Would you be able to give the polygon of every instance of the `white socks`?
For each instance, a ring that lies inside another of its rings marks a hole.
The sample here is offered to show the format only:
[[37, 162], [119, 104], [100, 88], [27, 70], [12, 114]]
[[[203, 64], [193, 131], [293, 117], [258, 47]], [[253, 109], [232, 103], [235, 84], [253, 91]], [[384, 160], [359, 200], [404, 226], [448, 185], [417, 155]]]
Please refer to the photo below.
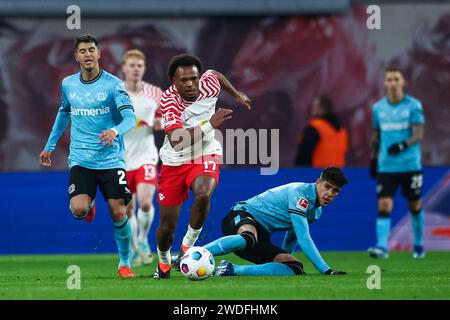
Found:
[[169, 265], [171, 264], [171, 256], [170, 251], [171, 247], [166, 251], [160, 251], [158, 247], [157, 246], [157, 251], [159, 259], [160, 262], [164, 264]]
[[140, 207], [138, 210], [137, 215], [139, 232], [138, 239], [139, 242], [143, 242], [147, 243], [148, 241], [148, 236], [154, 217], [154, 208], [152, 205], [150, 209], [146, 214]]
[[202, 228], [198, 229], [193, 229], [189, 224], [186, 234], [183, 239], [182, 244], [185, 247], [190, 247], [194, 246], [195, 243], [198, 238]]

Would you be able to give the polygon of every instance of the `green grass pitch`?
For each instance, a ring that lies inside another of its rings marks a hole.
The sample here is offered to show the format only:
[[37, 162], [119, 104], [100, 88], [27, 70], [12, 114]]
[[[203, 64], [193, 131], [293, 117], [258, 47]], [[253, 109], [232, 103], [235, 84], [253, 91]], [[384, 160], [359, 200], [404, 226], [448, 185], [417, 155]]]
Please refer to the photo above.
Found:
[[[119, 279], [116, 274], [117, 255], [32, 255], [0, 256], [0, 299], [103, 299], [192, 300], [206, 300], [210, 299], [231, 300], [266, 299], [270, 300], [331, 299], [450, 299], [450, 252], [427, 252], [426, 259], [414, 260], [409, 252], [392, 252], [388, 260], [370, 259], [365, 252], [323, 252], [324, 259], [335, 269], [347, 271], [349, 275], [332, 277], [318, 274], [309, 261], [300, 252], [298, 256], [305, 265], [306, 276], [278, 277], [211, 277], [203, 281], [192, 282], [186, 279], [178, 272], [172, 271], [171, 280], [154, 280], [152, 276], [156, 266], [155, 261], [152, 265], [134, 268], [137, 277], [133, 279]], [[69, 276], [66, 269], [71, 265], [78, 265], [81, 271], [81, 289], [72, 290], [67, 289], [67, 280]], [[381, 270], [381, 289], [368, 290], [367, 285], [368, 276], [367, 268], [371, 265], [378, 265]], [[236, 263], [244, 262], [233, 255], [224, 257]], [[217, 264], [221, 257], [216, 257]]]

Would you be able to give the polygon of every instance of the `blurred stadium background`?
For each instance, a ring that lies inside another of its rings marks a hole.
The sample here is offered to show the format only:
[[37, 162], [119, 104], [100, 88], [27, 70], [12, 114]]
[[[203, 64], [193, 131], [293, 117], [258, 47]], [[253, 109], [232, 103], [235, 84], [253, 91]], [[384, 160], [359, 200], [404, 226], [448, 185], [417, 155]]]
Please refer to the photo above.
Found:
[[[121, 77], [121, 58], [126, 49], [139, 48], [147, 55], [146, 81], [167, 88], [166, 66], [171, 56], [184, 52], [194, 53], [203, 60], [205, 67], [219, 70], [253, 100], [253, 112], [245, 113], [225, 94], [217, 105], [234, 107], [236, 115], [225, 128], [280, 129], [280, 172], [273, 176], [260, 176], [257, 166], [223, 166], [220, 183], [214, 195], [211, 212], [199, 243], [205, 243], [219, 236], [221, 218], [235, 201], [245, 199], [270, 187], [294, 181], [314, 181], [319, 170], [293, 167], [298, 133], [306, 126], [310, 101], [318, 94], [327, 94], [334, 100], [337, 112], [349, 131], [351, 144], [345, 171], [351, 181], [338, 200], [327, 209], [319, 222], [312, 225], [312, 234], [320, 250], [364, 250], [375, 242], [376, 197], [374, 181], [370, 180], [367, 168], [369, 162], [370, 108], [372, 103], [384, 95], [382, 80], [383, 68], [395, 62], [405, 71], [408, 92], [423, 102], [427, 122], [423, 145], [425, 208], [427, 212], [425, 235], [425, 249], [450, 251], [450, 3], [446, 1], [352, 1], [348, 0], [310, 1], [268, 0], [224, 1], [147, 1], [141, 0], [119, 1], [21, 1], [1, 0], [0, 5], [0, 171], [1, 214], [0, 254], [51, 253], [103, 253], [116, 251], [112, 233], [112, 225], [104, 202], [98, 201], [98, 213], [93, 224], [78, 223], [70, 215], [67, 194], [67, 157], [69, 131], [62, 137], [53, 156], [53, 165], [50, 169], [39, 166], [38, 155], [46, 142], [59, 104], [61, 79], [79, 69], [73, 58], [73, 40], [78, 35], [91, 33], [98, 37], [102, 51], [101, 67]], [[410, 249], [412, 239], [405, 201], [398, 196], [395, 203], [390, 247], [401, 250]], [[366, 26], [367, 14], [366, 9], [369, 4], [378, 4], [381, 9], [381, 30], [369, 30]], [[67, 6], [77, 4], [81, 9], [81, 30], [67, 30]], [[191, 201], [184, 204], [174, 244], [177, 248], [185, 231]], [[158, 223], [158, 205], [150, 236], [152, 247], [155, 251], [154, 231]], [[162, 134], [157, 137], [158, 148], [162, 141]]]

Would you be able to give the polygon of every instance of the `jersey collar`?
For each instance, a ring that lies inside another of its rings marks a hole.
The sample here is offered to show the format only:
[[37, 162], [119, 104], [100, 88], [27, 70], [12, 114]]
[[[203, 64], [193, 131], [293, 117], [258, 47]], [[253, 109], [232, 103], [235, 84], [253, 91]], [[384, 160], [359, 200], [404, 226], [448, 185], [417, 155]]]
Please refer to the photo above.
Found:
[[101, 76], [103, 72], [103, 69], [100, 69], [100, 71], [98, 75], [93, 79], [88, 81], [83, 80], [81, 71], [80, 74], [79, 78], [82, 83], [86, 84], [90, 84], [96, 82]]

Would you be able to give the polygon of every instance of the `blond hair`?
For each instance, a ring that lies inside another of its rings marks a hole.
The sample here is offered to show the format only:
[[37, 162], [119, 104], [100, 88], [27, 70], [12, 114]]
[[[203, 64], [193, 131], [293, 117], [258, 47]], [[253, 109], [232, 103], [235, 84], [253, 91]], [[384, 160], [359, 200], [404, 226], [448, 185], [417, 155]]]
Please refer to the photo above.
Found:
[[133, 57], [140, 59], [142, 59], [145, 63], [145, 57], [144, 53], [140, 50], [136, 49], [131, 49], [133, 50], [128, 50], [124, 55], [122, 60], [122, 64], [125, 64], [128, 58]]

